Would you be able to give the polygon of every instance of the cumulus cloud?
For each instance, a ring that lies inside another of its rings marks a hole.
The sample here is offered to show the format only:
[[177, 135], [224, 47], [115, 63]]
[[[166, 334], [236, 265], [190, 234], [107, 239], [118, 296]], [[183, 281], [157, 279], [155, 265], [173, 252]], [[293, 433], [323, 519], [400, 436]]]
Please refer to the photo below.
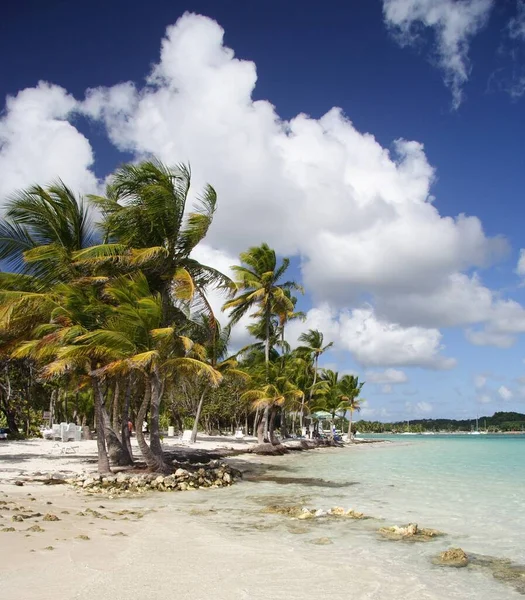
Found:
[[[318, 120], [301, 113], [288, 121], [281, 119], [269, 101], [252, 99], [257, 79], [255, 64], [238, 58], [223, 43], [224, 32], [214, 20], [188, 13], [167, 29], [159, 60], [142, 86], [129, 82], [89, 90], [81, 103], [60, 87], [42, 84], [11, 99], [0, 125], [0, 184], [10, 189], [59, 175], [80, 192], [97, 184], [90, 170], [93, 159], [90, 144], [67, 119], [79, 112], [103, 124], [113, 145], [139, 159], [154, 154], [168, 164], [191, 161], [194, 190], [208, 181], [218, 190], [219, 208], [205, 245], [197, 251], [200, 259], [226, 271], [245, 247], [266, 241], [280, 253], [300, 257], [303, 282], [312, 295], [314, 308], [308, 312], [308, 322], [299, 328], [317, 328], [365, 367], [421, 366], [431, 368], [451, 368], [456, 362], [444, 355], [441, 326], [501, 323], [491, 331], [511, 337], [522, 320], [521, 305], [505, 303], [473, 276], [463, 275], [468, 269], [488, 267], [507, 251], [504, 239], [487, 237], [478, 218], [472, 216], [442, 217], [432, 202], [431, 188], [435, 175], [420, 142], [399, 139], [386, 149], [371, 134], [360, 132], [340, 109], [334, 107]], [[290, 324], [289, 340], [298, 333]], [[242, 341], [241, 327], [234, 334]], [[217, 308], [223, 299], [213, 299]], [[448, 24], [443, 31], [456, 30]]]
[[[515, 301], [503, 298], [497, 293], [484, 286], [476, 274], [470, 276], [460, 273], [453, 273], [432, 291], [427, 292], [423, 290], [401, 294], [393, 294], [377, 297], [377, 305], [383, 314], [403, 324], [415, 322], [428, 327], [448, 327], [467, 326], [466, 335], [470, 342], [477, 345], [492, 345], [500, 347], [511, 347], [515, 342], [517, 334], [525, 332], [525, 309]], [[483, 327], [472, 327], [477, 324], [483, 324]]]
[[408, 382], [408, 378], [405, 372], [400, 370], [392, 369], [387, 369], [383, 371], [367, 371], [365, 375], [367, 382], [381, 384], [399, 384]]
[[[365, 306], [351, 310], [344, 309], [337, 311], [326, 304], [308, 311], [304, 323], [291, 323], [288, 328], [289, 339], [294, 340], [301, 330], [310, 328], [323, 330], [326, 340], [334, 341], [334, 349], [349, 351], [357, 362], [363, 367], [380, 367], [419, 366], [434, 369], [449, 369], [455, 367], [456, 361], [443, 355], [442, 334], [436, 329], [428, 329], [420, 327], [403, 327], [398, 324], [386, 321], [377, 316], [371, 306]], [[389, 373], [391, 379], [401, 378], [404, 373], [390, 369], [384, 373]]]
[[74, 190], [83, 193], [96, 191], [96, 179], [91, 169], [94, 159], [90, 143], [68, 120], [77, 108], [78, 102], [61, 87], [41, 82], [36, 87], [23, 90], [15, 96], [7, 98], [5, 111], [0, 120], [0, 197], [2, 201], [15, 191], [35, 183], [46, 184], [60, 177]]
[[446, 85], [451, 89], [454, 109], [459, 107], [463, 99], [463, 87], [469, 77], [471, 68], [468, 55], [470, 41], [486, 24], [495, 0], [383, 0], [383, 11], [386, 24], [393, 29], [401, 45], [410, 45], [416, 41], [421, 30], [425, 28], [431, 29], [435, 37], [435, 52], [437, 64], [442, 71]]
[[[221, 204], [208, 242], [234, 255], [259, 240], [265, 240], [282, 253], [301, 255], [303, 280], [318, 305], [327, 302], [338, 309], [355, 303], [361, 294], [372, 294], [383, 307], [384, 318], [406, 324], [397, 312], [407, 294], [423, 297], [421, 304], [439, 306], [440, 302], [427, 302], [448, 287], [454, 287], [463, 270], [487, 266], [500, 258], [507, 248], [504, 239], [487, 237], [479, 220], [473, 216], [441, 217], [433, 205], [430, 191], [435, 171], [428, 163], [422, 143], [397, 139], [391, 151], [381, 146], [372, 135], [359, 132], [340, 109], [334, 108], [318, 120], [301, 113], [289, 121], [282, 121], [269, 101], [253, 101], [252, 95], [257, 79], [255, 64], [235, 58], [233, 51], [223, 45], [223, 30], [212, 20], [188, 13], [166, 32], [159, 63], [155, 65], [146, 85], [140, 89], [131, 83], [90, 90], [82, 107], [87, 115], [103, 121], [114, 144], [141, 157], [153, 153], [169, 163], [191, 159], [195, 181], [200, 185], [207, 178], [217, 189]], [[469, 315], [459, 300], [451, 309], [457, 322]], [[430, 328], [446, 325], [453, 317], [448, 316]], [[410, 323], [426, 326], [423, 317]], [[394, 307], [388, 306], [388, 298], [396, 298]]]
[[513, 393], [510, 389], [503, 385], [501, 386], [500, 386], [498, 390], [498, 394], [500, 398], [506, 401], [507, 401], [513, 398]]

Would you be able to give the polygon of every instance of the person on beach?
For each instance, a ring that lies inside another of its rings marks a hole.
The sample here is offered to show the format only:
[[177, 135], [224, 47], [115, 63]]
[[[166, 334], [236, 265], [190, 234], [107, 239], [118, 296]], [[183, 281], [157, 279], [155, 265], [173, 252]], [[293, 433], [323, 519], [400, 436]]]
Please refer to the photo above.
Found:
[[128, 426], [129, 435], [131, 436], [132, 434], [133, 429], [133, 425], [132, 420], [128, 418], [127, 426]]

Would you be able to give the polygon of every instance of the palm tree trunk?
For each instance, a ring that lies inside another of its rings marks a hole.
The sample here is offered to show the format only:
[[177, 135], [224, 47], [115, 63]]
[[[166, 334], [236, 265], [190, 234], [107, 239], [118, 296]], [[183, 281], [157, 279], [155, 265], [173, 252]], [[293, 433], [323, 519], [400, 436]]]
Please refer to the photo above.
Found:
[[103, 398], [99, 383], [96, 377], [92, 377], [92, 383], [94, 395], [95, 416], [97, 424], [96, 432], [97, 436], [98, 466], [98, 472], [101, 474], [109, 473], [111, 472], [106, 445], [104, 422], [102, 411], [103, 407]]
[[116, 378], [113, 394], [112, 413], [112, 428], [118, 436], [119, 428], [120, 389], [120, 379]]
[[286, 421], [286, 413], [284, 408], [282, 408], [281, 411], [281, 428], [280, 426], [281, 434], [282, 438], [284, 439], [288, 437], [288, 431]]
[[151, 388], [151, 400], [150, 423], [150, 448], [155, 455], [161, 458], [163, 457], [163, 452], [160, 440], [159, 418], [160, 404], [162, 397], [162, 384], [159, 373], [157, 368], [155, 367], [152, 371], [150, 378]]
[[132, 458], [129, 454], [125, 445], [121, 443], [111, 425], [109, 415], [104, 406], [101, 407], [102, 423], [103, 423], [107, 449], [110, 460], [113, 464], [120, 466], [128, 466], [133, 464]]
[[273, 409], [269, 412], [269, 439], [271, 444], [274, 445], [279, 445], [279, 441], [275, 435], [275, 421], [277, 412], [275, 408], [271, 408]]
[[167, 464], [165, 463], [162, 455], [158, 456], [153, 452], [146, 442], [142, 429], [142, 425], [145, 419], [147, 411], [151, 398], [152, 387], [148, 377], [146, 379], [144, 397], [138, 412], [137, 415], [135, 425], [137, 440], [140, 450], [148, 467], [155, 472], [160, 472], [164, 473], [170, 470]]
[[190, 440], [190, 443], [195, 443], [197, 439], [198, 431], [198, 427], [199, 421], [205, 398], [206, 391], [206, 387], [205, 387], [200, 397], [196, 413], [195, 420]]
[[348, 441], [351, 442], [353, 441], [352, 434], [352, 421], [353, 411], [351, 408], [350, 410], [349, 424], [348, 431]]
[[267, 427], [268, 419], [268, 407], [266, 407], [262, 414], [262, 415], [257, 426], [257, 432], [258, 444], [263, 444], [265, 441], [265, 436]]
[[[310, 406], [312, 401], [314, 388], [316, 384], [317, 377], [318, 371], [318, 355], [319, 354], [315, 353], [314, 358], [314, 376], [312, 385], [309, 391], [308, 399], [308, 403]], [[304, 410], [305, 402], [304, 395], [301, 401], [300, 423], [301, 433], [302, 433], [304, 414]]]
[[129, 412], [131, 399], [132, 381], [132, 375], [130, 375], [128, 379], [126, 388], [124, 404], [122, 413], [121, 418], [121, 435], [122, 443], [126, 448], [130, 458], [133, 462], [133, 457], [131, 445], [131, 434], [128, 423], [129, 419]]

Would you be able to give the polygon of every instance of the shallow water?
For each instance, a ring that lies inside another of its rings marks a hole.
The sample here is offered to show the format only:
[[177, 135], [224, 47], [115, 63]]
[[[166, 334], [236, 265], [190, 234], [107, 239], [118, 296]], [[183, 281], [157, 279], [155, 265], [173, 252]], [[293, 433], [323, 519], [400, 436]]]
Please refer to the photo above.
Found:
[[[330, 579], [337, 571], [329, 567], [345, 561], [353, 563], [356, 591], [360, 577], [369, 582], [371, 577], [376, 585], [373, 595], [360, 596], [385, 599], [410, 598], [475, 598], [481, 600], [521, 597], [514, 589], [496, 580], [489, 574], [471, 569], [452, 569], [432, 566], [431, 558], [445, 548], [459, 546], [469, 552], [511, 559], [517, 563], [525, 564], [525, 436], [434, 436], [397, 438], [391, 443], [300, 453], [271, 459], [271, 471], [280, 481], [248, 482], [215, 492], [203, 491], [173, 496], [171, 507], [228, 536], [234, 534], [236, 539], [246, 539], [247, 546], [261, 540], [279, 543], [282, 548], [317, 560], [320, 569], [326, 569], [326, 591], [330, 593]], [[290, 503], [325, 509], [336, 506], [355, 509], [376, 518], [362, 521], [317, 519], [313, 522], [293, 520], [288, 517], [262, 512], [267, 505]], [[376, 535], [378, 527], [409, 522], [444, 531], [448, 536], [426, 543], [388, 542]], [[337, 483], [355, 483], [347, 486], [309, 485], [303, 480], [293, 484], [293, 478], [318, 478]]]

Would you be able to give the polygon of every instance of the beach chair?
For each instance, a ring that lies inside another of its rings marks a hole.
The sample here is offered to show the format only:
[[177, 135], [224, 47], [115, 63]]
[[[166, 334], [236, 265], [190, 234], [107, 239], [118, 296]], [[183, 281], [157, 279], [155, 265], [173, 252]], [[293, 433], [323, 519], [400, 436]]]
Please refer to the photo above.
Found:
[[61, 437], [61, 433], [60, 424], [53, 424], [52, 427], [52, 432], [51, 437], [53, 440], [58, 439]]
[[181, 438], [181, 442], [184, 443], [190, 443], [191, 441], [192, 430], [184, 430]]
[[244, 437], [245, 437], [242, 429], [237, 429], [235, 432], [235, 439], [244, 439]]

